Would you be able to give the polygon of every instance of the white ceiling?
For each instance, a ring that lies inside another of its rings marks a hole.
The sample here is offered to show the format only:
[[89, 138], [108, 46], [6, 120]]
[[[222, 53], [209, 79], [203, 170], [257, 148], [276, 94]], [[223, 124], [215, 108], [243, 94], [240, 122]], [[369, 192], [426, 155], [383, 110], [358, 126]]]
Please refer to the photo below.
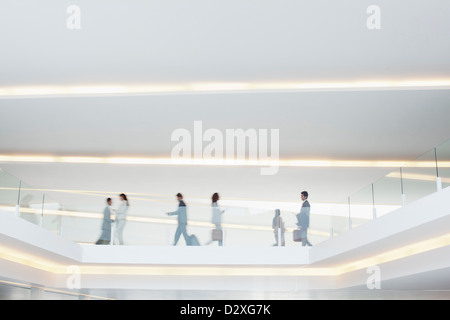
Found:
[[0, 100], [1, 107], [0, 111], [1, 117], [0, 135], [9, 137], [0, 141], [1, 153], [116, 156], [121, 155], [160, 156], [170, 157], [170, 152], [177, 143], [171, 141], [171, 133], [178, 128], [185, 128], [192, 132], [195, 120], [203, 121], [203, 129], [216, 128], [225, 133], [225, 129], [280, 129], [280, 157], [303, 159], [369, 159], [396, 160], [413, 159], [450, 137], [448, 122], [450, 118], [450, 90], [433, 90], [429, 91], [403, 91], [267, 93], [165, 95], [157, 96], [30, 99]]
[[[54, 85], [123, 85], [232, 82], [295, 82], [401, 80], [420, 80], [448, 78], [450, 74], [448, 31], [450, 27], [450, 7], [445, 0], [421, 1], [378, 1], [382, 11], [382, 30], [367, 30], [367, 8], [373, 1], [358, 0], [278, 1], [269, 0], [245, 1], [192, 0], [188, 1], [75, 1], [81, 8], [82, 30], [67, 30], [66, 25], [66, 9], [73, 1], [19, 1], [2, 1], [0, 5], [0, 87]], [[450, 90], [310, 92], [191, 94], [124, 97], [95, 97], [24, 99], [0, 99], [0, 154], [33, 154], [127, 156], [169, 156], [173, 144], [169, 137], [176, 128], [192, 129], [194, 120], [202, 120], [205, 128], [280, 129], [280, 158], [322, 159], [411, 160], [450, 137]], [[36, 187], [105, 190], [206, 195], [219, 190], [225, 197], [297, 201], [299, 189], [308, 189], [321, 201], [341, 200], [392, 169], [313, 168], [281, 169], [279, 175], [262, 177], [257, 168], [149, 167], [13, 163], [0, 166]]]
[[[448, 60], [450, 49], [448, 38], [450, 7], [447, 0], [404, 0], [388, 1], [348, 0], [344, 1], [328, 0], [287, 0], [282, 2], [273, 0], [219, 0], [161, 1], [135, 0], [126, 2], [115, 0], [66, 0], [10, 1], [0, 3], [0, 36], [2, 49], [0, 53], [0, 86], [85, 84], [130, 84], [153, 83], [160, 84], [194, 82], [260, 82], [397, 79], [416, 79], [448, 77], [450, 70]], [[68, 30], [66, 26], [67, 6], [77, 4], [81, 9], [81, 30]], [[375, 3], [381, 7], [381, 30], [369, 30], [366, 26], [367, 8]]]
[[[323, 159], [403, 160], [414, 159], [450, 137], [449, 117], [450, 90], [432, 91], [382, 91], [360, 92], [234, 94], [78, 98], [30, 99], [2, 100], [0, 135], [9, 138], [1, 140], [0, 145], [3, 154], [33, 154], [125, 156], [170, 156], [171, 149], [177, 143], [170, 140], [171, 134], [176, 128], [188, 128], [192, 133], [194, 120], [202, 120], [204, 129], [213, 128], [280, 129], [280, 158]], [[32, 186], [54, 189], [111, 190], [142, 193], [173, 194], [180, 192], [197, 197], [207, 197], [218, 190], [224, 198], [246, 198], [258, 200], [297, 201], [300, 190], [306, 189], [315, 195], [313, 200], [324, 202], [339, 201], [394, 169], [386, 168], [283, 168], [275, 176], [261, 176], [258, 167], [244, 168], [138, 166], [81, 164], [15, 164], [1, 164], [4, 169], [19, 177]]]

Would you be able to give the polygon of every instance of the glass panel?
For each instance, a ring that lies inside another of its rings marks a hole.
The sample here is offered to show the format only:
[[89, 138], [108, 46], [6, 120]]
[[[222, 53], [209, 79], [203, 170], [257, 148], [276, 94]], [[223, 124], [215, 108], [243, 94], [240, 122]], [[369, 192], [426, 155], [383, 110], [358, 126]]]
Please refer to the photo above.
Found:
[[350, 206], [352, 221], [352, 228], [355, 228], [365, 223], [373, 220], [373, 204], [372, 189], [372, 185], [369, 185], [361, 190], [350, 197]]
[[55, 234], [60, 235], [61, 233], [61, 224], [63, 216], [61, 209], [62, 209], [61, 204], [52, 198], [47, 194], [45, 194], [43, 209], [42, 222], [42, 227], [50, 231]]
[[38, 189], [32, 187], [25, 183], [22, 183], [21, 187], [20, 200], [20, 217], [34, 224], [41, 225], [41, 221], [43, 209], [43, 200], [44, 192]]
[[1, 169], [0, 170], [0, 208], [6, 212], [15, 213], [16, 207], [18, 200], [19, 186], [20, 180], [14, 177]]
[[[276, 242], [273, 222], [275, 215], [275, 209], [271, 210], [254, 208], [246, 208], [237, 206], [231, 202], [222, 199], [219, 203], [221, 215], [221, 226], [223, 234], [223, 246], [273, 246]], [[213, 222], [213, 209], [211, 205], [206, 205], [210, 201], [203, 199], [193, 199], [186, 198], [188, 220], [187, 233], [195, 235], [201, 245], [206, 245], [219, 246], [219, 241], [212, 240], [212, 233], [216, 226]], [[176, 216], [167, 216], [166, 212], [172, 212], [176, 211], [178, 207], [178, 203], [171, 199], [167, 199], [157, 207], [153, 207], [152, 212], [151, 220], [148, 224], [160, 230], [148, 244], [155, 245], [172, 245], [178, 225]], [[291, 225], [294, 216], [289, 212], [282, 212], [281, 215], [286, 229]], [[285, 232], [285, 244], [291, 246], [292, 242], [288, 232]], [[185, 241], [182, 235], [178, 245], [185, 245]], [[140, 221], [136, 228], [142, 228], [142, 224]], [[130, 229], [124, 231], [125, 238]], [[138, 215], [134, 210], [132, 215]], [[147, 203], [146, 212], [149, 212]]]
[[[130, 204], [123, 233], [123, 242], [128, 245], [172, 245], [177, 227], [177, 216], [167, 216], [167, 212], [176, 210], [178, 206], [176, 199], [161, 196], [128, 194]], [[120, 203], [118, 195], [98, 193], [94, 194], [71, 192], [60, 194], [52, 194], [52, 198], [62, 199], [64, 204], [55, 214], [59, 214], [63, 237], [84, 244], [95, 244], [102, 234], [103, 216], [107, 197], [113, 198], [112, 208], [117, 209]], [[221, 209], [225, 211], [222, 216], [223, 245], [230, 246], [270, 246], [275, 243], [274, 230], [272, 224], [274, 216], [274, 210], [245, 208], [233, 205], [228, 205], [225, 200], [220, 203]], [[212, 206], [207, 204], [210, 200], [189, 198], [186, 202], [188, 219], [187, 234], [196, 236], [201, 245], [219, 245], [218, 241], [212, 241], [212, 230], [216, 228], [212, 221]], [[282, 215], [287, 227], [295, 217], [291, 212]], [[185, 245], [185, 238], [181, 235], [179, 245]], [[287, 245], [291, 241], [289, 236], [285, 234]], [[46, 213], [51, 211], [46, 209]]]
[[445, 143], [441, 145], [437, 148], [438, 165], [439, 171], [439, 176], [441, 177], [443, 189], [450, 186], [450, 140]]
[[[66, 190], [62, 192], [50, 192], [49, 194], [54, 201], [54, 214], [60, 216], [53, 219], [54, 228], [59, 226], [59, 234], [65, 238], [83, 244], [95, 244], [100, 237], [102, 229], [103, 219], [103, 212], [106, 205], [106, 199], [108, 196], [101, 193], [96, 193], [84, 191], [75, 191]], [[114, 207], [117, 203], [113, 203]]]
[[[350, 230], [351, 219], [349, 219], [351, 213], [349, 205], [348, 198], [347, 198], [332, 205], [330, 213], [330, 223], [334, 238], [335, 237]], [[330, 232], [331, 234], [331, 229]]]
[[[310, 222], [310, 227], [308, 230], [308, 240], [312, 245], [316, 245], [326, 240], [330, 239], [331, 235], [331, 217], [329, 213], [329, 209], [326, 207], [331, 207], [330, 205], [322, 204], [321, 205], [317, 204], [311, 203]], [[295, 229], [297, 229], [296, 222], [297, 224], [297, 218], [295, 218]], [[291, 241], [293, 238], [293, 234], [290, 234]], [[297, 213], [293, 214], [294, 218]]]
[[393, 211], [401, 207], [402, 205], [402, 187], [400, 175], [400, 170], [396, 170], [381, 179], [377, 181], [373, 184], [374, 192], [374, 201], [375, 205], [376, 215], [378, 217]]
[[[391, 173], [340, 202], [333, 204], [312, 204], [308, 234], [308, 239], [311, 243], [316, 244], [348, 231], [372, 220], [375, 208], [378, 217], [394, 210], [402, 206], [402, 193], [406, 195], [406, 204], [430, 194], [436, 192], [436, 178], [435, 155], [433, 150]], [[20, 199], [20, 214], [22, 218], [39, 225], [52, 232], [74, 241], [86, 244], [95, 244], [102, 234], [103, 216], [107, 197], [113, 198], [113, 208], [118, 208], [120, 202], [118, 194], [102, 192], [69, 190], [46, 190], [38, 189], [22, 183], [20, 197], [18, 195], [19, 180], [0, 169], [0, 207], [7, 211], [14, 213], [18, 197]], [[168, 217], [167, 212], [176, 210], [178, 205], [173, 196], [134, 193], [129, 195], [130, 205], [123, 234], [125, 244], [134, 245], [172, 245], [177, 228], [177, 217]], [[222, 216], [223, 246], [273, 246], [276, 242], [276, 231], [273, 226], [276, 209], [242, 207], [238, 200], [220, 200], [221, 209], [225, 210]], [[196, 236], [201, 245], [220, 245], [217, 240], [212, 241], [212, 231], [216, 228], [213, 222], [213, 210], [208, 198], [188, 198], [188, 221], [187, 232]], [[297, 210], [280, 210], [285, 229], [284, 237], [286, 246], [301, 245], [293, 241], [293, 231], [298, 228], [296, 216], [300, 209], [300, 202]], [[440, 174], [444, 188], [450, 185], [450, 141], [437, 148]], [[182, 236], [181, 245], [185, 244]]]
[[[330, 216], [325, 212], [321, 206], [317, 204], [311, 203], [310, 220], [310, 224], [307, 233], [307, 239], [312, 245], [316, 245], [330, 238]], [[298, 205], [298, 211], [281, 210], [281, 215], [286, 229], [285, 234], [285, 240], [286, 246], [299, 246], [303, 245], [299, 242], [294, 242], [294, 231], [299, 229], [297, 216], [300, 212], [301, 204], [300, 202]], [[273, 221], [274, 214], [273, 213], [272, 219]], [[273, 236], [275, 238], [275, 231]]]
[[406, 198], [406, 205], [433, 193], [437, 191], [436, 178], [437, 178], [436, 171], [434, 150], [428, 152], [416, 160], [406, 164], [402, 169], [404, 191]]

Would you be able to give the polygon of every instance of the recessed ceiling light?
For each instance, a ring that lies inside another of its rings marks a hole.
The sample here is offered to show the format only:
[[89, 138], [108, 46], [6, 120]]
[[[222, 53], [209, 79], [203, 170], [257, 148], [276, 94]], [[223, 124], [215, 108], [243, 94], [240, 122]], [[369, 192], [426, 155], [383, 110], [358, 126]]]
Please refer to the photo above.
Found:
[[[394, 160], [318, 160], [309, 159], [305, 160], [297, 159], [263, 160], [248, 160], [244, 159], [240, 160], [220, 159], [180, 159], [149, 157], [94, 157], [88, 156], [84, 157], [76, 156], [58, 156], [36, 155], [0, 155], [0, 162], [49, 163], [68, 163], [91, 164], [137, 165], [160, 165], [183, 166], [242, 166], [263, 167], [268, 166], [291, 167], [344, 167], [355, 168], [359, 167], [364, 168], [368, 167], [385, 168], [413, 167], [420, 168], [435, 168], [436, 164], [435, 161], [416, 161]], [[439, 167], [446, 168], [450, 168], [450, 161], [439, 161]]]
[[398, 90], [441, 89], [450, 89], [450, 79], [431, 79], [427, 80], [389, 80], [367, 81], [327, 82], [233, 82], [218, 83], [214, 82], [177, 84], [121, 85], [110, 85], [60, 86], [56, 85], [50, 86], [22, 86], [0, 87], [0, 98], [29, 97], [78, 96], [103, 95], [131, 95], [164, 94], [207, 93], [243, 92], [314, 91], [329, 91], [342, 90], [346, 91], [359, 90], [387, 90], [391, 89]]

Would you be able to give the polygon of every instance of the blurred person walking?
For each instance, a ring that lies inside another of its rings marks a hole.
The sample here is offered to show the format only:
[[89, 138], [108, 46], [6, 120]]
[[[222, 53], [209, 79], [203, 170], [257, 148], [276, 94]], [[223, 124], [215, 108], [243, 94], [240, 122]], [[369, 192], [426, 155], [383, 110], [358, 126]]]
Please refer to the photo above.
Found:
[[107, 205], [103, 212], [103, 218], [102, 229], [101, 227], [102, 232], [99, 239], [96, 243], [96, 245], [101, 245], [110, 244], [111, 240], [111, 234], [112, 222], [113, 222], [111, 217], [113, 213], [112, 203], [112, 199], [108, 197], [106, 201]]
[[117, 240], [120, 245], [124, 245], [123, 237], [123, 233], [125, 226], [126, 222], [126, 218], [129, 207], [129, 202], [126, 195], [123, 193], [119, 195], [120, 199], [120, 204], [116, 211], [115, 233], [115, 241], [117, 244]]
[[179, 203], [178, 209], [176, 211], [166, 213], [170, 216], [177, 215], [178, 217], [178, 226], [176, 231], [173, 245], [176, 246], [178, 242], [181, 235], [183, 235], [184, 239], [185, 239], [186, 245], [190, 245], [190, 241], [189, 237], [187, 233], [187, 208], [185, 203], [183, 200], [183, 196], [180, 192], [176, 196]]
[[221, 209], [218, 204], [218, 202], [220, 198], [218, 193], [214, 193], [212, 196], [212, 222], [215, 226], [215, 229], [212, 230], [212, 237], [210, 241], [206, 244], [211, 244], [212, 242], [217, 241], [219, 246], [223, 246], [223, 240], [222, 219], [222, 214], [226, 211]]
[[275, 215], [272, 222], [272, 227], [274, 230], [274, 234], [276, 242], [273, 246], [278, 246], [280, 245], [279, 240], [279, 236], [281, 241], [281, 246], [285, 246], [285, 227], [284, 222], [281, 216], [280, 210], [276, 208], [275, 213]]

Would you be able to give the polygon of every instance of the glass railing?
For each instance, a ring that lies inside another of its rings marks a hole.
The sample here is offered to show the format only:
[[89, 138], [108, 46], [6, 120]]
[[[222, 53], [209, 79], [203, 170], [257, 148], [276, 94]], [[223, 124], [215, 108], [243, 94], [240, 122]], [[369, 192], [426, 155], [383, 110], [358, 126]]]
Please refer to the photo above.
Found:
[[[55, 190], [34, 188], [4, 171], [0, 171], [0, 209], [44, 228], [67, 239], [83, 244], [95, 244], [100, 238], [103, 221], [103, 212], [106, 206], [106, 198], [113, 198], [112, 208], [117, 208], [120, 202], [118, 192], [104, 192], [81, 190]], [[127, 193], [130, 204], [123, 233], [123, 237], [125, 245], [151, 245], [164, 246], [173, 244], [177, 226], [177, 216], [167, 216], [167, 212], [175, 211], [178, 205], [173, 195]], [[240, 205], [241, 200], [221, 200], [222, 220], [222, 246], [272, 246], [277, 243], [278, 229], [273, 225], [276, 209], [272, 208], [244, 207]], [[212, 231], [216, 228], [212, 221], [212, 207], [208, 198], [186, 197], [188, 220], [187, 231], [189, 235], [195, 235], [201, 245], [219, 246], [219, 240], [212, 241]], [[330, 218], [326, 213], [313, 215], [307, 237], [311, 243], [316, 244], [329, 238], [331, 225]], [[297, 227], [296, 211], [281, 210], [280, 214], [284, 228], [282, 244], [288, 246], [298, 245], [293, 238], [293, 232]], [[184, 237], [180, 236], [179, 245], [185, 245]], [[113, 243], [118, 244], [117, 237], [113, 237]], [[344, 230], [337, 227], [336, 231], [343, 232]], [[114, 228], [111, 233], [115, 233]]]
[[15, 177], [0, 169], [0, 207], [3, 211], [8, 212], [32, 223], [40, 226], [56, 234], [61, 234], [61, 217], [59, 213], [61, 206], [58, 202], [54, 200], [51, 196], [40, 190], [32, 187]]
[[[401, 167], [339, 202], [324, 204], [312, 203], [308, 240], [314, 245], [358, 227], [435, 192], [439, 189], [450, 186], [450, 142], [446, 142], [413, 161], [406, 163]], [[110, 192], [82, 190], [55, 190], [34, 188], [4, 171], [0, 170], [0, 210], [15, 215], [65, 238], [83, 244], [95, 244], [100, 237], [106, 197], [113, 198], [113, 208], [119, 205], [119, 192]], [[128, 193], [130, 203], [123, 235], [124, 243], [128, 245], [151, 245], [164, 246], [173, 244], [177, 226], [177, 218], [173, 216], [169, 217], [166, 212], [177, 210], [177, 203], [173, 195], [134, 193]], [[278, 242], [278, 229], [273, 228], [276, 206], [267, 207], [264, 203], [254, 207], [244, 207], [241, 200], [220, 199], [221, 209], [225, 210], [222, 216], [222, 242], [224, 246], [271, 246]], [[212, 209], [209, 198], [186, 196], [188, 208], [188, 222], [187, 231], [189, 235], [195, 235], [201, 245], [218, 246], [220, 241], [212, 241], [212, 233], [215, 227], [212, 221]], [[293, 232], [297, 229], [297, 216], [301, 203], [290, 204], [288, 211], [281, 207], [280, 214], [284, 227], [279, 239], [287, 246], [298, 246], [299, 242], [294, 242]], [[180, 246], [185, 244], [184, 236], [180, 236]]]
[[[173, 196], [127, 193], [130, 205], [127, 214], [126, 224], [123, 233], [123, 237], [125, 245], [153, 245], [164, 246], [173, 244], [177, 226], [177, 216], [167, 216], [167, 212], [177, 211], [177, 203]], [[117, 208], [120, 201], [117, 192], [116, 195], [83, 191], [81, 196], [78, 191], [66, 192], [59, 196], [55, 195], [56, 191], [46, 191], [53, 197], [63, 198], [65, 205], [57, 210], [47, 210], [43, 213], [47, 215], [59, 216], [59, 223], [62, 237], [84, 244], [94, 244], [100, 237], [106, 198], [111, 196], [113, 200], [112, 208]], [[275, 237], [278, 231], [273, 229], [274, 209], [251, 208], [235, 205], [232, 200], [221, 200], [220, 205], [223, 212], [222, 216], [223, 246], [273, 246], [277, 241]], [[209, 199], [198, 198], [186, 196], [187, 212], [188, 217], [187, 234], [196, 236], [201, 245], [219, 246], [219, 241], [212, 241], [212, 231], [216, 228], [212, 221], [212, 209]], [[329, 227], [325, 225], [329, 218], [325, 216], [317, 215], [311, 222], [309, 236], [311, 243], [317, 243], [329, 238]], [[297, 223], [296, 213], [281, 209], [281, 215], [285, 229], [285, 246], [297, 245], [293, 240], [293, 232]], [[180, 236], [179, 245], [185, 245], [184, 237]], [[118, 243], [117, 238], [113, 237], [114, 244]]]
[[439, 176], [441, 179], [442, 187], [445, 188], [450, 186], [450, 140], [436, 148], [436, 152], [438, 172]]
[[[390, 173], [366, 187], [351, 195], [340, 203], [341, 216], [346, 206], [348, 211], [347, 224], [350, 228], [356, 228], [375, 219], [398, 209], [417, 200], [450, 186], [450, 140], [421, 156], [413, 161], [407, 162], [400, 168]], [[341, 222], [332, 221], [332, 229], [338, 230], [344, 223]], [[347, 231], [341, 228], [342, 232], [338, 232], [334, 235]]]

